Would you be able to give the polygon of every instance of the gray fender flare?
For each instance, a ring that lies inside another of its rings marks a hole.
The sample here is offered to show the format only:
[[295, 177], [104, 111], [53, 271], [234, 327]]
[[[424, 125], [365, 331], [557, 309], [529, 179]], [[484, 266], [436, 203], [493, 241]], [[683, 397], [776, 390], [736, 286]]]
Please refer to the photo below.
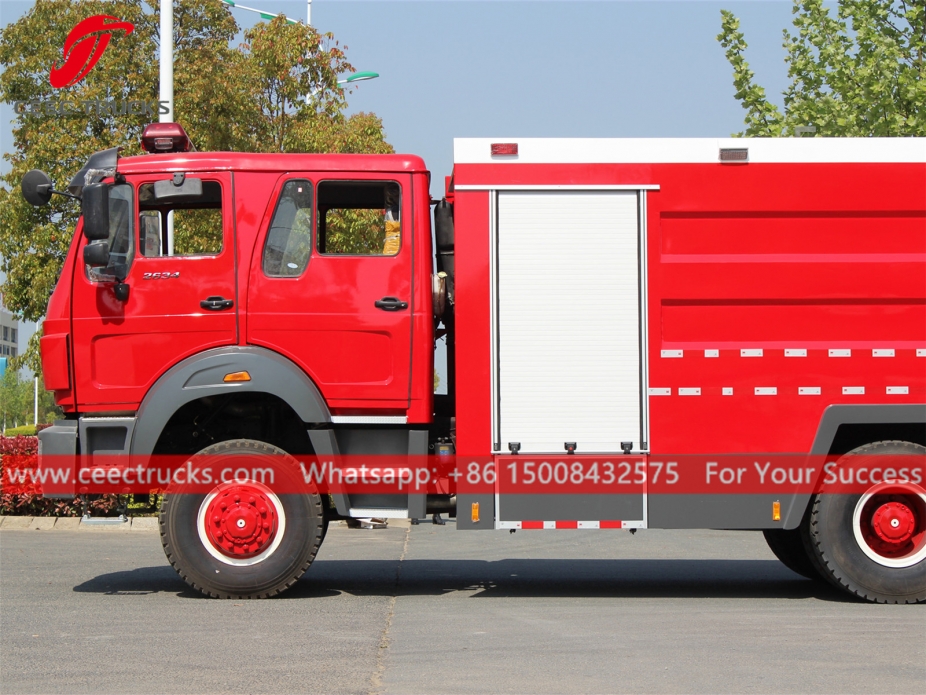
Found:
[[[850, 424], [897, 424], [926, 422], [926, 405], [918, 404], [860, 404], [856, 405], [831, 405], [825, 409], [820, 421], [811, 451], [812, 456], [824, 456], [829, 452], [839, 426]], [[784, 522], [783, 527], [787, 529], [796, 528], [800, 523], [812, 495], [806, 494], [795, 494], [786, 503], [783, 499]], [[816, 475], [815, 484], [819, 483], [825, 473], [821, 469]]]
[[[177, 364], [160, 377], [146, 395], [138, 411], [131, 447], [132, 455], [150, 455], [167, 423], [176, 411], [185, 404], [204, 397], [240, 392], [259, 392], [273, 394], [287, 403], [305, 423], [325, 423], [331, 420], [328, 408], [316, 385], [299, 367], [285, 357], [264, 348], [232, 346], [214, 349], [192, 356]], [[227, 373], [248, 371], [251, 381], [227, 383], [222, 381]]]

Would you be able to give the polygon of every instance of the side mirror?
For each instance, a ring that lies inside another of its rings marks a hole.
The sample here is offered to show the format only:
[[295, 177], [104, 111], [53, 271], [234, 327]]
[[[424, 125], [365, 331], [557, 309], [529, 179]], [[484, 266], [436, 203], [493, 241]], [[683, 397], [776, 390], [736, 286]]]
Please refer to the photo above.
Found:
[[40, 170], [33, 169], [24, 176], [21, 183], [21, 188], [23, 196], [27, 202], [34, 206], [38, 207], [43, 206], [48, 204], [52, 195], [52, 183], [47, 174]]
[[95, 240], [88, 244], [84, 249], [83, 254], [85, 264], [94, 267], [104, 267], [108, 265], [110, 258], [109, 243], [105, 240]]
[[102, 183], [95, 183], [84, 186], [82, 199], [83, 233], [86, 238], [92, 241], [108, 239], [110, 230], [109, 219], [109, 186]]

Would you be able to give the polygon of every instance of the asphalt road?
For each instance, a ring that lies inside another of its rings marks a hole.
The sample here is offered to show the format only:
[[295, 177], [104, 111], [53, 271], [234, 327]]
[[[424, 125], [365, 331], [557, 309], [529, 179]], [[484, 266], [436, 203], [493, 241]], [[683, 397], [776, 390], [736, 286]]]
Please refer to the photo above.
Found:
[[167, 564], [155, 532], [0, 531], [0, 685], [3, 693], [605, 693], [629, 692], [896, 693], [926, 691], [926, 621], [922, 606], [867, 605], [793, 574], [774, 559], [758, 533], [709, 531], [571, 531], [461, 532], [427, 525], [376, 530], [331, 529], [317, 561], [296, 587], [277, 599], [250, 602], [211, 600], [189, 589]]

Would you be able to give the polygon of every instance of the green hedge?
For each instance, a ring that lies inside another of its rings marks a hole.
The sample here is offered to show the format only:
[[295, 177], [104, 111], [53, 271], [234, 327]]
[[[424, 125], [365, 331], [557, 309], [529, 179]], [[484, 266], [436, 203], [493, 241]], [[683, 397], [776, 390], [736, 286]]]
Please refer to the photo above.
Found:
[[36, 425], [24, 425], [18, 427], [5, 429], [4, 436], [10, 437], [21, 436], [36, 436]]
[[[0, 487], [0, 514], [7, 515], [48, 516], [80, 516], [82, 512], [80, 499], [42, 499], [39, 487], [34, 484], [27, 483], [13, 486], [7, 485]], [[38, 437], [21, 435], [13, 437], [0, 437], [0, 480], [7, 483], [5, 475], [7, 467], [15, 470], [34, 469], [37, 465]], [[114, 515], [119, 502], [116, 495], [96, 496], [89, 501], [91, 514], [98, 516]], [[18, 431], [24, 428], [14, 428]]]
[[52, 426], [51, 424], [39, 424], [38, 426], [34, 425], [25, 425], [13, 428], [9, 428], [4, 432], [4, 436], [8, 437], [25, 436], [36, 436], [38, 432], [42, 431], [42, 430]]

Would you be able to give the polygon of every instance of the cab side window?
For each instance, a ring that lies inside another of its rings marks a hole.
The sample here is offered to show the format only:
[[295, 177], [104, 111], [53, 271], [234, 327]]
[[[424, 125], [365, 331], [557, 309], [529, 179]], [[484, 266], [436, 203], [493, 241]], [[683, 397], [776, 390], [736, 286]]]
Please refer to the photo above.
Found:
[[[203, 180], [202, 185], [202, 195], [171, 201], [156, 201], [153, 183], [142, 184], [139, 188], [139, 246], [141, 254], [148, 257], [218, 255], [223, 249], [222, 188], [218, 182]], [[173, 226], [172, 240], [169, 233], [171, 221]]]
[[394, 182], [364, 181], [323, 181], [318, 186], [318, 229], [317, 244], [319, 253], [330, 255], [370, 255], [393, 256], [399, 253], [401, 245], [401, 192], [399, 184]]
[[302, 179], [287, 181], [281, 192], [266, 238], [263, 252], [262, 267], [265, 274], [271, 277], [297, 277], [303, 273], [308, 263], [312, 247], [312, 182]]

